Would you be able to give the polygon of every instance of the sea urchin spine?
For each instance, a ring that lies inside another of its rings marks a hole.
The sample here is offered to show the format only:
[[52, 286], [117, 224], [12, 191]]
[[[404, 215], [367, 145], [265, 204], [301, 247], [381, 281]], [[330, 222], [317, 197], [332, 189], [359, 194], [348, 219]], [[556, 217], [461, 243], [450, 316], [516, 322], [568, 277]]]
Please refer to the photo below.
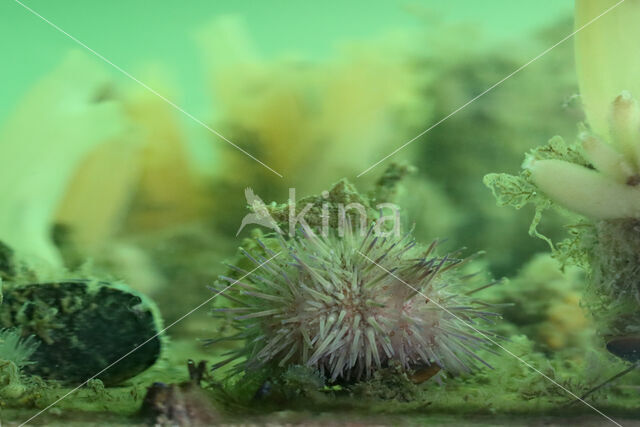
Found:
[[[215, 311], [217, 317], [232, 317], [232, 323], [238, 333], [225, 339], [244, 340], [244, 346], [230, 351], [227, 359], [219, 364], [236, 363], [236, 370], [250, 369], [273, 363], [283, 367], [289, 364], [299, 364], [313, 367], [332, 381], [368, 378], [373, 371], [395, 361], [407, 369], [435, 365], [452, 373], [469, 372], [480, 363], [487, 364], [475, 353], [479, 348], [488, 348], [488, 341], [474, 332], [478, 330], [477, 321], [485, 322], [496, 314], [478, 310], [478, 304], [469, 294], [460, 293], [465, 278], [458, 271], [464, 260], [448, 256], [440, 257], [435, 254], [436, 241], [428, 247], [417, 245], [410, 233], [402, 237], [376, 237], [371, 228], [366, 236], [349, 230], [342, 238], [334, 234], [326, 237], [301, 233], [290, 241], [280, 238], [281, 254], [241, 281], [224, 276], [220, 279], [233, 285], [223, 294], [229, 303]], [[276, 253], [261, 242], [262, 255], [245, 253], [257, 266]], [[464, 322], [475, 324], [471, 330]], [[234, 267], [240, 273], [247, 272]]]

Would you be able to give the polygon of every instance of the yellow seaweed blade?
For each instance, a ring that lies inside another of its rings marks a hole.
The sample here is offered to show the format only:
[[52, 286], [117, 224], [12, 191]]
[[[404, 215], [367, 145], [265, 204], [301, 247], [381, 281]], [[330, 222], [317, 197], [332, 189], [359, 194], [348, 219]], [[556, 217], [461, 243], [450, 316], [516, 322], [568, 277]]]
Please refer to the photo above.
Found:
[[[241, 22], [219, 18], [199, 34], [203, 57], [208, 58], [210, 79], [218, 111], [216, 127], [233, 141], [287, 177], [287, 181], [301, 188], [319, 190], [318, 183], [335, 181], [345, 174], [371, 165], [377, 152], [394, 140], [408, 139], [398, 121], [399, 113], [417, 101], [417, 76], [398, 49], [398, 43], [385, 37], [372, 43], [355, 42], [341, 48], [345, 52], [327, 61], [317, 61], [286, 56], [273, 60], [260, 60]], [[266, 185], [256, 188], [260, 192], [281, 188], [283, 181], [253, 167], [252, 161], [232, 148], [220, 146], [220, 178], [230, 181], [258, 180]]]
[[66, 190], [60, 205], [57, 210], [55, 222], [65, 225], [70, 230], [73, 243], [84, 252], [90, 252], [104, 244], [120, 230], [134, 194], [139, 174], [140, 152], [139, 145], [130, 137], [122, 137], [97, 146], [83, 161], [78, 167]]
[[[154, 230], [185, 223], [201, 216], [207, 202], [190, 158], [186, 137], [180, 125], [179, 116], [172, 107], [156, 96], [146, 91], [141, 91], [129, 97], [127, 104], [127, 112], [139, 131], [141, 152], [135, 202], [132, 206], [124, 224], [125, 230], [140, 231]], [[172, 93], [168, 84], [158, 83], [153, 87], [160, 87], [162, 93]]]
[[[156, 229], [180, 223], [195, 218], [203, 202], [190, 167], [186, 144], [174, 110], [160, 98], [147, 91], [134, 89], [123, 101], [128, 119], [134, 130], [127, 138], [111, 141], [94, 149], [76, 173], [57, 215], [58, 221], [71, 228], [73, 242], [88, 254], [98, 249], [119, 234], [128, 230], [139, 232]], [[161, 92], [166, 94], [172, 92], [162, 84], [154, 83], [152, 87], [162, 87]], [[157, 79], [152, 76], [147, 81]]]

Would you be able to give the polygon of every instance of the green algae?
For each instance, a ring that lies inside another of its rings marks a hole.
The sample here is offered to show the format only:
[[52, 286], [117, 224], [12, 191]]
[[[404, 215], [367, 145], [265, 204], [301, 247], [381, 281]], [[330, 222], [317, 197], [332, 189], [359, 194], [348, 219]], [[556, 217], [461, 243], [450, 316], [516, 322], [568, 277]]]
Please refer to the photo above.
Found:
[[[470, 114], [438, 127], [410, 156], [417, 169], [396, 164], [382, 173], [372, 192], [361, 194], [346, 180], [340, 181], [324, 195], [302, 197], [297, 203], [314, 205], [306, 219], [317, 230], [323, 225], [322, 204], [329, 203], [330, 227], [336, 227], [340, 204], [361, 203], [372, 221], [380, 217], [375, 204], [397, 200], [417, 221], [417, 230], [426, 241], [434, 237], [450, 237], [454, 246], [469, 244], [472, 252], [489, 248], [487, 257], [475, 260], [466, 267], [469, 274], [486, 269], [511, 280], [483, 292], [504, 317], [495, 324], [502, 348], [482, 356], [493, 365], [473, 375], [454, 377], [442, 374], [416, 385], [411, 379], [412, 373], [390, 367], [377, 372], [368, 382], [330, 386], [314, 371], [295, 365], [283, 370], [267, 369], [230, 378], [224, 368], [212, 372], [212, 378], [203, 385], [226, 423], [345, 423], [421, 425], [425, 423], [460, 425], [527, 425], [539, 423], [579, 424], [600, 423], [583, 404], [566, 405], [575, 398], [560, 386], [579, 396], [625, 367], [624, 363], [606, 352], [601, 334], [635, 333], [638, 320], [632, 314], [633, 304], [619, 305], [605, 287], [585, 291], [585, 274], [570, 265], [594, 266], [589, 250], [598, 247], [601, 270], [625, 271], [636, 248], [616, 245], [616, 240], [634, 228], [635, 224], [590, 223], [564, 211], [557, 217], [550, 201], [536, 190], [527, 173], [487, 175], [485, 181], [501, 204], [525, 210], [524, 214], [494, 209], [494, 201], [481, 187], [481, 177], [488, 172], [518, 166], [523, 152], [547, 139], [549, 130], [571, 135], [577, 113], [562, 101], [576, 91], [567, 43], [541, 64], [542, 86], [528, 76], [510, 89], [473, 106]], [[114, 387], [93, 379], [77, 390], [62, 384], [24, 375], [10, 367], [7, 375], [20, 392], [0, 397], [2, 422], [20, 423], [51, 404], [55, 404], [33, 422], [50, 425], [114, 425], [146, 423], [139, 413], [147, 388], [158, 381], [176, 385], [188, 380], [186, 361], [192, 359], [218, 364], [237, 343], [207, 342], [226, 332], [229, 324], [208, 316], [208, 304], [182, 321], [182, 315], [213, 295], [205, 287], [226, 270], [221, 258], [235, 264], [240, 257], [233, 255], [238, 243], [232, 236], [242, 215], [239, 187], [247, 185], [239, 180], [226, 188], [218, 181], [213, 192], [220, 206], [206, 220], [152, 233], [138, 233], [123, 240], [148, 255], [155, 286], [147, 290], [159, 306], [166, 324], [173, 326], [161, 361], [145, 372]], [[520, 65], [524, 60], [509, 52], [474, 55], [463, 53], [431, 62], [413, 61], [437, 76], [438, 84], [425, 83], [424, 102], [435, 105], [433, 115], [442, 117]], [[592, 395], [588, 401], [624, 424], [637, 419], [638, 372], [634, 372]], [[69, 268], [82, 268], [101, 278], [121, 277], [121, 266], [110, 260], [98, 259], [90, 265], [61, 229], [54, 238]], [[34, 283], [41, 273], [13, 267], [11, 250], [0, 245], [0, 277], [6, 282]], [[557, 138], [530, 154], [539, 158], [559, 158], [586, 165], [576, 147]], [[274, 236], [255, 228], [240, 243], [246, 251], [260, 251], [256, 238], [269, 246]], [[268, 196], [282, 196], [283, 183], [272, 177], [259, 183]], [[544, 43], [554, 43], [569, 31], [564, 23], [539, 36]], [[288, 213], [288, 203], [269, 205], [270, 213], [284, 226]], [[583, 300], [596, 319], [586, 321], [579, 300]], [[544, 240], [553, 244], [553, 258], [535, 253], [549, 250]], [[259, 135], [248, 135], [252, 148], [259, 148]], [[516, 103], [525, 106], [519, 115], [510, 113]], [[611, 236], [604, 245], [597, 243], [602, 236]], [[530, 234], [543, 239], [526, 239], [527, 225]], [[421, 116], [420, 125], [433, 120]], [[610, 327], [596, 331], [596, 323]]]

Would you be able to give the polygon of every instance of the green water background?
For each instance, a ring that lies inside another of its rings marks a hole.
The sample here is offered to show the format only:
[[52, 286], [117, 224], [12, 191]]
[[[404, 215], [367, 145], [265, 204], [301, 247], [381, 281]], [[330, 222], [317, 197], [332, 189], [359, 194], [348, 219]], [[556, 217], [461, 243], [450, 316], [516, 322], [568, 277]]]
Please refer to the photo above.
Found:
[[[236, 16], [245, 22], [259, 52], [267, 58], [287, 53], [293, 53], [312, 59], [330, 56], [338, 43], [347, 40], [363, 40], [393, 31], [428, 25], [433, 22], [457, 22], [481, 28], [487, 44], [498, 44], [523, 38], [537, 29], [553, 23], [572, 12], [572, 0], [431, 0], [418, 2], [357, 0], [346, 2], [333, 0], [324, 2], [266, 1], [233, 1], [117, 0], [113, 1], [25, 0], [24, 4], [111, 61], [134, 75], [149, 64], [160, 64], [168, 70], [180, 91], [177, 103], [199, 118], [211, 109], [212, 101], [205, 87], [205, 71], [194, 37], [195, 31], [215, 18], [226, 15]], [[21, 96], [35, 80], [56, 66], [70, 49], [80, 48], [75, 42], [12, 0], [0, 2], [0, 43], [2, 54], [0, 73], [0, 123], [4, 119]], [[121, 80], [127, 79], [112, 67], [111, 72]], [[456, 34], [446, 33], [442, 37], [455, 38]], [[461, 38], [458, 43], [465, 44], [470, 41]], [[189, 128], [198, 127], [193, 123], [188, 123]]]

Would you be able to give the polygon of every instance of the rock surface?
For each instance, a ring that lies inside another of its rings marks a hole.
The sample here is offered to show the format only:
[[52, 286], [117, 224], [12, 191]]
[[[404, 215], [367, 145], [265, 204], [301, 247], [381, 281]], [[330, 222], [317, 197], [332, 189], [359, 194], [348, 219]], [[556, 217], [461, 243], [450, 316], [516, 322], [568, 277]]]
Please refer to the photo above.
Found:
[[158, 333], [160, 329], [155, 305], [143, 296], [123, 285], [116, 285], [104, 282], [80, 280], [46, 283], [31, 284], [9, 288], [4, 291], [4, 302], [0, 307], [0, 327], [20, 327], [24, 335], [34, 334], [41, 343], [31, 359], [36, 363], [25, 367], [26, 373], [60, 381], [66, 384], [80, 384], [95, 375], [106, 385], [115, 385], [142, 372], [154, 364], [160, 355], [162, 344]]

